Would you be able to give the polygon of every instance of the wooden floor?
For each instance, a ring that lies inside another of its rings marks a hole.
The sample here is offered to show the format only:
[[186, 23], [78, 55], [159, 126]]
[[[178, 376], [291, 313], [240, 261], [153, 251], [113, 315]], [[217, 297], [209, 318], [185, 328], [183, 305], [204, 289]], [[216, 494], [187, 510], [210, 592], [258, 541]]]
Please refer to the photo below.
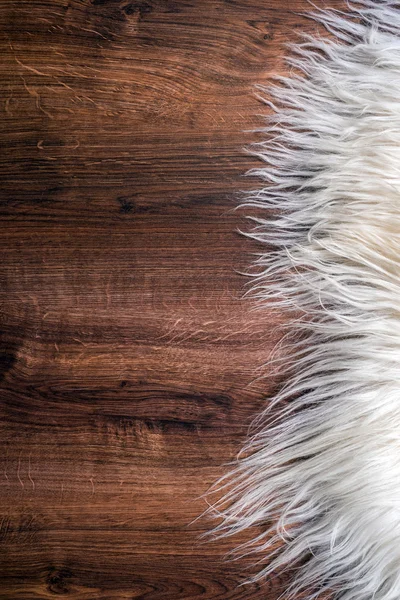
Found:
[[123, 0], [1, 0], [0, 4], [1, 56], [1, 333], [0, 598], [31, 600], [63, 596], [76, 600], [276, 599], [281, 581], [237, 587], [247, 574], [247, 565], [223, 560], [231, 542], [201, 544], [198, 537], [210, 524], [203, 520], [192, 522], [206, 507], [202, 495], [239, 450], [253, 415], [263, 406], [277, 383], [276, 376], [259, 379], [260, 371], [277, 339], [270, 311], [254, 312], [252, 302], [241, 298], [246, 278], [237, 272], [246, 268], [257, 248], [235, 230], [244, 226], [243, 215], [233, 210], [240, 191], [256, 187], [260, 182], [242, 175], [258, 162], [241, 149], [257, 137], [250, 130], [263, 124], [258, 114], [265, 112], [253, 89], [283, 67], [284, 42], [296, 40], [296, 27], [312, 31], [316, 25], [296, 13], [311, 9], [306, 0]]

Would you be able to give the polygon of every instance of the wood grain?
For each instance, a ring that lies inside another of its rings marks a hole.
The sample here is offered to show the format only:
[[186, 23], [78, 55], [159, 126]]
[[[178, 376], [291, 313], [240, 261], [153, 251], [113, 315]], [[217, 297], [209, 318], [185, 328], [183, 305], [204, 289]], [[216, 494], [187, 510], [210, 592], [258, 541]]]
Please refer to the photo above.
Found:
[[278, 339], [276, 314], [252, 311], [252, 302], [240, 299], [246, 279], [237, 272], [246, 268], [257, 248], [235, 231], [243, 225], [243, 215], [233, 210], [239, 193], [259, 183], [242, 175], [257, 162], [241, 149], [255, 139], [263, 109], [253, 89], [283, 67], [284, 42], [295, 39], [295, 30], [316, 28], [297, 13], [311, 8], [306, 1], [258, 0], [153, 0], [136, 2], [113, 0], [4, 0], [0, 2], [1, 90], [1, 285], [1, 437], [3, 450], [0, 461], [0, 599], [44, 599], [62, 595], [75, 600], [276, 599], [283, 580], [238, 587], [248, 572], [246, 564], [226, 562], [223, 557], [233, 542], [203, 543], [197, 538], [210, 524], [202, 520], [191, 523], [207, 506], [200, 497], [239, 450], [253, 415], [263, 406], [277, 383], [276, 375], [259, 371]]

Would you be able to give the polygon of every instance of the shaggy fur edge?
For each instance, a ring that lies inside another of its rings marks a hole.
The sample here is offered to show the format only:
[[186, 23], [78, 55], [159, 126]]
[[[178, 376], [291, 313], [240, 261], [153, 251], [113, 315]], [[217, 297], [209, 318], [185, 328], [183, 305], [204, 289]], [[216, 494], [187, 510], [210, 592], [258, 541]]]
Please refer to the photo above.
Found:
[[257, 433], [250, 438], [233, 469], [217, 486], [225, 495], [213, 508], [221, 520], [212, 532], [223, 537], [262, 526], [250, 544], [240, 548], [238, 553], [254, 552], [254, 557], [268, 557], [268, 564], [261, 562], [257, 580], [288, 567], [297, 567], [292, 583], [285, 593], [285, 599], [301, 593], [310, 599], [328, 593], [342, 600], [400, 600], [400, 399], [399, 370], [400, 348], [400, 34], [400, 10], [397, 2], [362, 0], [350, 4], [347, 12], [317, 9], [312, 16], [330, 32], [330, 37], [305, 35], [300, 43], [292, 46], [290, 77], [277, 77], [274, 85], [260, 89], [273, 112], [265, 131], [267, 141], [253, 145], [253, 153], [267, 165], [250, 171], [261, 178], [265, 186], [248, 195], [245, 205], [265, 210], [265, 217], [257, 219], [251, 237], [268, 246], [257, 262], [258, 273], [252, 291], [261, 302], [293, 314], [292, 329], [302, 336], [291, 344], [287, 370], [288, 382], [257, 419]]

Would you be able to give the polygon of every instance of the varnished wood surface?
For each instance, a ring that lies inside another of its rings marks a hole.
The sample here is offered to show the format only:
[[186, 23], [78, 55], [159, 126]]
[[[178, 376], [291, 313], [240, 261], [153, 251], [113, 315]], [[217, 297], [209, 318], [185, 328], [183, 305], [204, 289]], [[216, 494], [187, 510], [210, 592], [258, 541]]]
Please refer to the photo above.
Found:
[[257, 115], [265, 110], [255, 96], [253, 87], [283, 67], [284, 42], [295, 39], [295, 28], [316, 28], [296, 13], [310, 8], [306, 1], [258, 0], [151, 0], [138, 2], [111, 0], [1, 0], [0, 5], [1, 55], [1, 264], [1, 320], [0, 599], [36, 600], [62, 596], [77, 600], [276, 599], [279, 581], [238, 587], [246, 572], [245, 564], [223, 561], [231, 542], [201, 544], [197, 538], [209, 525], [201, 520], [189, 525], [206, 507], [201, 496], [239, 449], [252, 416], [263, 406], [277, 381], [273, 374], [259, 381], [257, 367], [264, 363], [277, 340], [276, 319], [267, 311], [254, 313], [251, 302], [240, 299], [246, 279], [236, 271], [247, 267], [256, 248], [235, 230], [243, 225], [243, 216], [232, 210], [238, 192], [259, 184], [242, 174], [258, 163], [241, 149], [256, 138], [250, 130], [263, 124]]

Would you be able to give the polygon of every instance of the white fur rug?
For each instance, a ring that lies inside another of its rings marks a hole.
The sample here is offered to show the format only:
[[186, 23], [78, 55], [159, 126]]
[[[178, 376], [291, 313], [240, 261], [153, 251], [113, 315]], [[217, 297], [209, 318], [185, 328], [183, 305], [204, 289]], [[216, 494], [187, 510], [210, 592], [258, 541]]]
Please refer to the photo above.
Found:
[[291, 75], [262, 90], [266, 102], [272, 109], [265, 141], [252, 149], [267, 164], [251, 172], [261, 177], [264, 186], [248, 196], [247, 205], [265, 209], [265, 217], [257, 221], [253, 237], [267, 245], [257, 264], [260, 270], [253, 289], [264, 304], [287, 310], [293, 317], [292, 330], [302, 335], [292, 342], [287, 367], [288, 382], [258, 419], [259, 431], [250, 439], [232, 472], [219, 484], [226, 496], [215, 507], [222, 518], [214, 533], [228, 535], [257, 526], [255, 540], [241, 552], [255, 551], [254, 560], [263, 559], [257, 577], [261, 579], [285, 568], [295, 568], [292, 585], [284, 592], [285, 599], [301, 593], [310, 599], [328, 593], [342, 600], [400, 600], [400, 2], [364, 0], [352, 2], [348, 12], [316, 10], [313, 16], [331, 33], [305, 37], [291, 49]]

